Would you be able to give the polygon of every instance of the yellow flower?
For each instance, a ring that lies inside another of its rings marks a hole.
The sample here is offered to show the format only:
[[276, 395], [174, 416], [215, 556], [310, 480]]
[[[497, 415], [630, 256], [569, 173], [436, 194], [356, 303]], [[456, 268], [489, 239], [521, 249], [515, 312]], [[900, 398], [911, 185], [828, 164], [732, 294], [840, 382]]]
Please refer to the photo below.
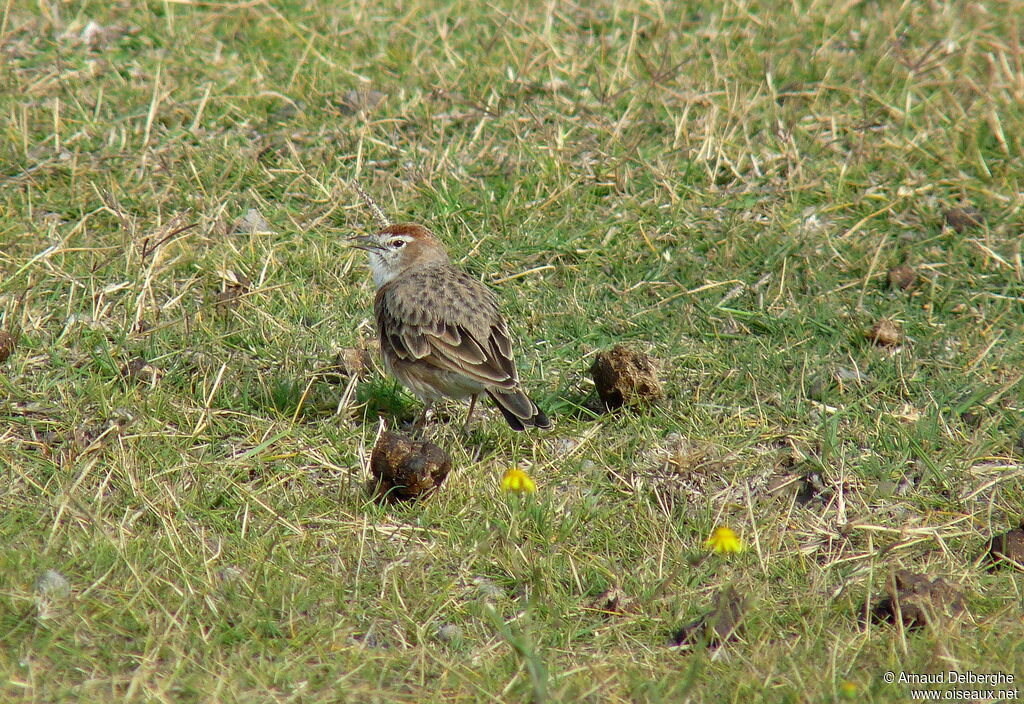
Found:
[[858, 690], [857, 684], [851, 681], [845, 680], [840, 683], [840, 692], [843, 697], [849, 699], [857, 698]]
[[719, 553], [740, 553], [743, 549], [743, 545], [738, 535], [730, 528], [726, 526], [722, 526], [715, 529], [705, 544], [707, 548]]
[[511, 492], [526, 493], [531, 493], [536, 491], [536, 485], [533, 479], [523, 471], [517, 468], [512, 468], [507, 471], [502, 480], [501, 485], [503, 490]]

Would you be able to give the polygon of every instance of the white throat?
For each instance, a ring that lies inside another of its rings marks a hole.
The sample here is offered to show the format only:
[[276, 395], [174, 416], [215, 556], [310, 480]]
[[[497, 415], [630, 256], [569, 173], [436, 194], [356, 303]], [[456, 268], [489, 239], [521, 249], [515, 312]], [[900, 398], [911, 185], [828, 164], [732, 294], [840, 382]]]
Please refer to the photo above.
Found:
[[371, 253], [369, 259], [369, 264], [372, 276], [375, 286], [379, 289], [394, 279], [398, 272], [386, 263], [381, 256], [375, 253]]

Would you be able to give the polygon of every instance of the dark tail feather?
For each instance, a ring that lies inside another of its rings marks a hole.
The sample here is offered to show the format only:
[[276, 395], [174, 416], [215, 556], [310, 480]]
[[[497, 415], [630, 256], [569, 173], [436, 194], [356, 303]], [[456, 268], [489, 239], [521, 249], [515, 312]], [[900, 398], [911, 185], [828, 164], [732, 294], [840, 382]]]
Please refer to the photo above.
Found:
[[543, 429], [551, 428], [551, 421], [524, 392], [518, 389], [508, 391], [490, 390], [486, 391], [498, 408], [511, 428], [517, 431], [523, 431], [528, 425]]

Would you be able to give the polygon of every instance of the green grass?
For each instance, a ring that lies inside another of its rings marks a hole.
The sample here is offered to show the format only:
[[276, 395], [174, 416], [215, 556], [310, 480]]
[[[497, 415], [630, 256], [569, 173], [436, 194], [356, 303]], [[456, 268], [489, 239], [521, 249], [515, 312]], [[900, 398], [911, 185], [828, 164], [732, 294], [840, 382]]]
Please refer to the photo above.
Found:
[[[0, 325], [19, 339], [0, 371], [0, 693], [4, 701], [248, 702], [703, 701], [907, 701], [908, 686], [882, 682], [884, 671], [1024, 672], [1021, 573], [975, 565], [987, 537], [1015, 525], [1023, 512], [1024, 271], [1021, 254], [1024, 94], [1023, 3], [610, 3], [348, 3], [8, 2], [0, 7]], [[494, 285], [519, 342], [518, 363], [527, 388], [556, 419], [553, 432], [513, 434], [491, 408], [464, 435], [455, 422], [428, 431], [453, 456], [454, 472], [436, 496], [416, 505], [377, 506], [367, 493], [367, 460], [381, 419], [394, 428], [420, 410], [417, 401], [374, 371], [354, 386], [329, 374], [338, 349], [373, 345], [372, 289], [362, 258], [343, 241], [373, 222], [348, 184], [356, 178], [396, 220], [417, 220], [437, 231], [463, 266]], [[877, 602], [898, 567], [943, 577], [965, 589], [969, 618], [914, 632], [859, 621], [865, 599]], [[667, 397], [645, 413], [588, 414], [592, 355], [626, 341], [659, 358]], [[671, 634], [703, 613], [726, 584], [751, 599], [741, 638], [721, 648], [670, 649]], [[723, 523], [743, 533], [747, 552], [703, 559], [706, 536]], [[803, 505], [775, 487], [786, 475], [817, 474], [828, 495]], [[897, 320], [908, 341], [896, 350], [873, 346], [863, 335], [880, 318]], [[529, 498], [503, 495], [499, 479], [510, 466], [527, 467], [540, 489]], [[985, 225], [958, 233], [942, 222], [946, 210], [968, 204], [984, 213]], [[49, 568], [67, 577], [71, 596], [40, 602], [34, 583]], [[922, 278], [910, 291], [889, 290], [886, 270], [906, 261]], [[373, 89], [387, 95], [374, 109], [352, 112], [346, 94]], [[605, 614], [603, 593], [616, 587], [630, 599], [622, 614]], [[267, 220], [269, 232], [235, 227], [251, 208]], [[127, 377], [121, 370], [140, 357], [149, 366]]]

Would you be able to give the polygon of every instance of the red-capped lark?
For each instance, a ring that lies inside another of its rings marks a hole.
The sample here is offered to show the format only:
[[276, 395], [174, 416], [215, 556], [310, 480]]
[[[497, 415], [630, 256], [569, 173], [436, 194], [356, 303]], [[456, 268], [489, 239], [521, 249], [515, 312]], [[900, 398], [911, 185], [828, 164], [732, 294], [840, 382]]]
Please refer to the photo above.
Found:
[[493, 293], [481, 282], [452, 265], [441, 241], [422, 225], [408, 224], [388, 224], [374, 234], [351, 237], [352, 245], [367, 252], [373, 280], [377, 288], [374, 306], [383, 360], [387, 370], [427, 404], [420, 419], [439, 398], [470, 399], [467, 425], [479, 394], [487, 393], [494, 401], [511, 428], [520, 432], [527, 426], [551, 428], [551, 421], [520, 387], [508, 330]]

